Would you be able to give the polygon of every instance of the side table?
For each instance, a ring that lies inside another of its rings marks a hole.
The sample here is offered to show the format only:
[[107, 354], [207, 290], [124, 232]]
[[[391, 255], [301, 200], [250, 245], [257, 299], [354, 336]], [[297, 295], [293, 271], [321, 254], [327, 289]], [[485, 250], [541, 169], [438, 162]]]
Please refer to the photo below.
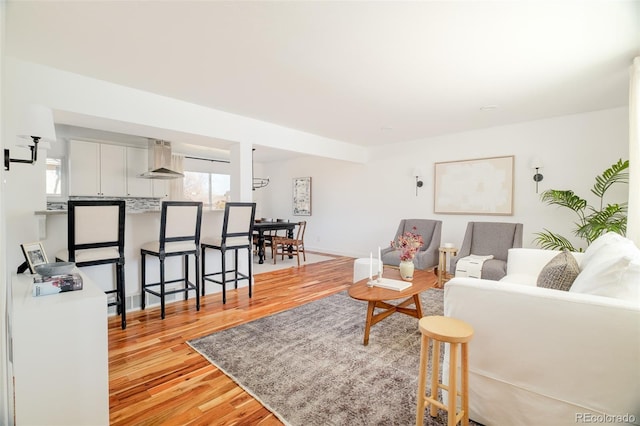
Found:
[[444, 284], [450, 279], [447, 273], [447, 253], [449, 254], [449, 258], [457, 254], [458, 249], [454, 247], [439, 247], [439, 256], [438, 277], [438, 281], [437, 288], [443, 288]]

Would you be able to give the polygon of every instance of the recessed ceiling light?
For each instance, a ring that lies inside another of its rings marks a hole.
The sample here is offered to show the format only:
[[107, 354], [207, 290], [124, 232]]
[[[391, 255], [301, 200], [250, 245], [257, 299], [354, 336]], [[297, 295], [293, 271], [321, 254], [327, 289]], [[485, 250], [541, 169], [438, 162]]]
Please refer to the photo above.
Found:
[[483, 111], [494, 110], [498, 108], [498, 107], [499, 106], [491, 104], [493, 105], [485, 105], [480, 107], [480, 110]]
[[389, 126], [382, 126], [380, 129], [382, 132], [387, 131], [393, 130], [393, 128]]

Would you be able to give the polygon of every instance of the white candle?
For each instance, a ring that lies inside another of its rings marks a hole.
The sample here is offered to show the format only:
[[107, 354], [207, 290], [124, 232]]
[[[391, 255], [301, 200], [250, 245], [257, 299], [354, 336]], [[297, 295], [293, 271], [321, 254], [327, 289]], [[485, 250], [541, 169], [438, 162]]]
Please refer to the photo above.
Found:
[[379, 245], [378, 250], [378, 275], [379, 277], [382, 272], [381, 265], [382, 264], [381, 257], [381, 249]]
[[370, 263], [369, 276], [369, 280], [372, 280], [372, 252], [370, 252]]

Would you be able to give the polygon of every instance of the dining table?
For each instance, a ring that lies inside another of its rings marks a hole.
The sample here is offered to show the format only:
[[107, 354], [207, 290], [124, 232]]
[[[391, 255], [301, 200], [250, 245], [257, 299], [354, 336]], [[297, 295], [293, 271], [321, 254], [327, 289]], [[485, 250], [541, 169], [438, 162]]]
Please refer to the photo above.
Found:
[[[253, 225], [254, 232], [258, 237], [257, 246], [258, 244], [258, 263], [263, 265], [265, 256], [264, 248], [265, 236], [265, 232], [271, 231], [286, 230], [288, 238], [294, 238], [294, 229], [298, 222], [276, 221], [256, 221]], [[290, 255], [291, 259], [294, 256]]]

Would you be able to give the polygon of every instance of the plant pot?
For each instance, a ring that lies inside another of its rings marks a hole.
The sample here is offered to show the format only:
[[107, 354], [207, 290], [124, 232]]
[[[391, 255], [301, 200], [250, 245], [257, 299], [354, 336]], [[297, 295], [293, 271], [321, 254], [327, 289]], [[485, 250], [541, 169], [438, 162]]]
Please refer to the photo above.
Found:
[[402, 280], [408, 281], [412, 281], [413, 279], [414, 271], [415, 267], [413, 262], [412, 260], [410, 261], [401, 261], [399, 267], [399, 269]]

